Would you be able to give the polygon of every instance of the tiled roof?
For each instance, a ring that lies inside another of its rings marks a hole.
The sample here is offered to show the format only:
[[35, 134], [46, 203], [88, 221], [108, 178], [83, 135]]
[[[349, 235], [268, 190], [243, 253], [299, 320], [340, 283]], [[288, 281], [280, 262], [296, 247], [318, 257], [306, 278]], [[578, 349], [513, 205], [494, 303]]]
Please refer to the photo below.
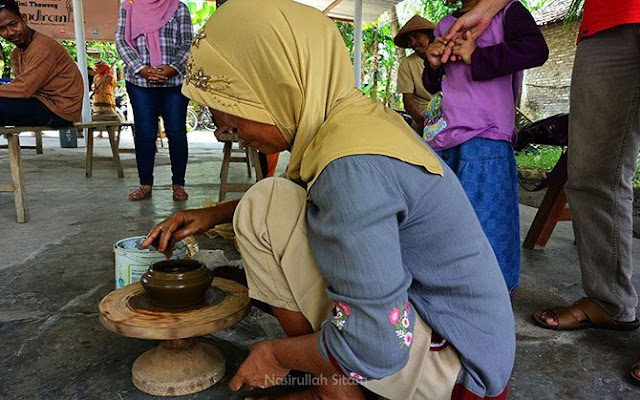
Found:
[[537, 24], [537, 25], [541, 26], [560, 21], [564, 18], [573, 0], [550, 0], [550, 2], [541, 8], [533, 12], [532, 15]]

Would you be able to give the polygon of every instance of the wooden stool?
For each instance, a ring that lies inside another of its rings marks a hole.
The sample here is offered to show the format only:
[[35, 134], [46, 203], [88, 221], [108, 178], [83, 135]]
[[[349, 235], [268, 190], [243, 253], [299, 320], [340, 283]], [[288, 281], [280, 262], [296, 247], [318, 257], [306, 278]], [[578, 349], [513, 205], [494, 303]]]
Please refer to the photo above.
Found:
[[252, 177], [251, 166], [251, 156], [248, 147], [244, 146], [244, 144], [238, 141], [238, 147], [231, 147], [231, 153], [237, 153], [243, 154], [243, 156], [237, 157], [231, 157], [229, 162], [240, 162], [245, 161], [247, 168], [247, 173], [250, 179]]
[[76, 123], [72, 126], [76, 129], [88, 129], [87, 138], [86, 159], [85, 174], [86, 178], [91, 178], [92, 176], [94, 139], [93, 134], [96, 129], [104, 130], [108, 132], [109, 140], [112, 153], [112, 159], [119, 178], [123, 178], [124, 174], [119, 154], [119, 150], [118, 146], [121, 129], [126, 126], [133, 126], [133, 123], [125, 123], [117, 121], [95, 121], [97, 122], [80, 123]]
[[27, 222], [29, 217], [26, 190], [24, 182], [24, 178], [22, 168], [21, 151], [19, 141], [19, 133], [6, 133], [1, 131], [6, 128], [0, 128], [0, 135], [4, 135], [8, 142], [7, 146], [9, 154], [9, 159], [12, 182], [10, 185], [4, 184], [0, 184], [0, 192], [13, 192], [18, 224]]
[[550, 182], [546, 193], [531, 225], [523, 244], [524, 248], [536, 250], [543, 250], [551, 235], [558, 221], [570, 221], [571, 217], [569, 209], [567, 205], [565, 190], [565, 186], [567, 181], [567, 152], [563, 153], [558, 161], [559, 174]]
[[232, 153], [233, 143], [240, 143], [237, 133], [226, 132], [216, 135], [218, 140], [224, 143], [221, 173], [221, 179], [219, 201], [223, 201], [228, 192], [243, 192], [249, 189], [254, 184], [250, 183], [228, 183], [228, 177], [229, 167], [231, 162], [244, 162], [248, 163], [249, 175], [250, 176], [250, 162], [254, 166], [256, 177], [256, 181], [263, 179], [263, 174], [260, 165], [257, 150], [249, 147], [245, 147], [245, 157], [232, 157]]

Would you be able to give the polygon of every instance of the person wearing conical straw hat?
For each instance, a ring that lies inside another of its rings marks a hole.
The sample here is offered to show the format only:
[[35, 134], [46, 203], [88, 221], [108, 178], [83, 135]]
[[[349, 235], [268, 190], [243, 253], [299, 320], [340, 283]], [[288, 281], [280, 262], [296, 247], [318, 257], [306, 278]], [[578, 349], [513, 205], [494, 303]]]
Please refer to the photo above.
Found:
[[263, 0], [257, 8], [253, 0], [230, 0], [214, 14], [193, 42], [182, 93], [212, 109], [221, 130], [235, 129], [246, 144], [269, 154], [289, 149], [291, 156], [286, 178], [269, 178], [259, 181], [239, 200], [220, 203], [210, 208], [181, 211], [154, 227], [143, 244], [147, 246], [159, 237], [159, 251], [165, 251], [170, 239], [203, 232], [232, 218], [251, 298], [268, 303], [289, 337], [256, 343], [229, 383], [231, 390], [262, 388], [290, 382], [290, 370], [306, 371], [314, 375], [313, 385], [306, 391], [289, 395], [288, 399], [364, 399], [362, 387], [389, 399], [504, 399], [515, 355], [514, 321], [506, 288], [493, 253], [472, 208], [453, 172], [430, 150], [397, 113], [369, 99], [356, 89], [353, 68], [344, 42], [335, 24], [319, 11], [289, 0]]
[[426, 51], [431, 41], [433, 41], [433, 32], [435, 25], [426, 19], [418, 15], [414, 15], [403, 27], [394, 38], [395, 45], [402, 48], [410, 48], [415, 51], [400, 62], [398, 69], [397, 84], [397, 92], [402, 94], [403, 103], [405, 111], [410, 114], [414, 122], [414, 128], [421, 132], [424, 124], [424, 117], [432, 96], [425, 88], [422, 81], [422, 74], [425, 67]]

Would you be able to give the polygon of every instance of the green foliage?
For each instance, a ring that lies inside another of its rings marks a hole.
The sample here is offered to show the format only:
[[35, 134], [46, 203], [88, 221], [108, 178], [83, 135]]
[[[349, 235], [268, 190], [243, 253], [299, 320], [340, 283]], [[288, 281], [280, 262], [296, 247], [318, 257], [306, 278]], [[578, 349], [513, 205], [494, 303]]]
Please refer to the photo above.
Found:
[[349, 51], [352, 62], [353, 60], [353, 52], [354, 46], [353, 48], [354, 34], [354, 25], [350, 23], [339, 21], [337, 21], [336, 24], [345, 42], [346, 46]]
[[397, 11], [402, 23], [406, 23], [412, 16], [419, 15], [436, 24], [444, 17], [457, 9], [461, 6], [461, 2], [450, 2], [447, 0], [406, 0], [396, 6]]
[[196, 32], [203, 26], [213, 13], [216, 9], [215, 2], [211, 2], [207, 1], [200, 3], [193, 1], [186, 1], [185, 3], [189, 9], [194, 27]]
[[[551, 171], [557, 162], [563, 152], [563, 148], [558, 146], [534, 145], [529, 145], [522, 151], [516, 153], [516, 160], [519, 169], [526, 169], [546, 171]], [[640, 188], [640, 158], [637, 159], [637, 169], [632, 182], [633, 188]]]
[[[117, 61], [119, 65], [120, 58], [118, 53], [114, 42], [87, 42], [86, 49], [95, 49], [100, 50], [101, 54], [101, 59], [110, 65]], [[88, 66], [93, 66], [97, 62], [90, 57], [88, 59]], [[70, 46], [71, 45], [75, 47], [75, 42], [71, 42]]]
[[640, 158], [638, 158], [637, 163], [637, 169], [635, 174], [633, 178], [632, 184], [634, 188], [640, 188]]
[[563, 148], [558, 146], [534, 145], [529, 145], [524, 150], [517, 153], [516, 158], [518, 168], [538, 170], [549, 171], [553, 168], [562, 154]]
[[544, 6], [548, 3], [552, 2], [557, 0], [520, 0], [526, 8], [530, 11], [534, 11]]
[[2, 52], [2, 67], [2, 78], [7, 78], [5, 79], [11, 78], [11, 67], [10, 60], [11, 54], [15, 47], [12, 43], [9, 42], [2, 39], [0, 40], [0, 44]]
[[365, 64], [365, 70], [367, 72], [363, 81], [363, 92], [373, 99], [391, 107], [399, 107], [400, 95], [395, 91], [396, 81], [394, 75], [397, 63], [397, 57], [394, 44], [392, 38], [390, 25], [385, 24], [378, 27], [374, 25], [367, 28], [367, 37], [371, 37], [376, 38], [374, 42], [364, 44], [368, 57]]
[[430, 21], [436, 24], [443, 18], [451, 13], [461, 7], [462, 4], [461, 1], [450, 3], [451, 2], [427, 0], [423, 2], [423, 8], [421, 14], [423, 16]]
[[[60, 40], [60, 44], [67, 50], [73, 59], [77, 61], [77, 49], [76, 42], [72, 40]], [[89, 43], [91, 42], [87, 42], [87, 48], [89, 48]]]
[[572, 0], [566, 15], [564, 19], [564, 26], [569, 27], [574, 24], [578, 22], [582, 14], [583, 9], [584, 5], [584, 0]]

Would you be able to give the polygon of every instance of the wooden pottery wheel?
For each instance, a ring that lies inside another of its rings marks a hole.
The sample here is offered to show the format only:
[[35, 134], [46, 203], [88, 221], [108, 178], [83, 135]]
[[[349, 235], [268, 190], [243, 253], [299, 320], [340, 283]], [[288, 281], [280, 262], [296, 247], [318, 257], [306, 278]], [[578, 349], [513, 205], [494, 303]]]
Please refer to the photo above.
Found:
[[136, 283], [114, 291], [103, 298], [99, 306], [100, 322], [111, 331], [124, 336], [141, 339], [162, 340], [159, 346], [144, 353], [135, 360], [132, 367], [132, 382], [139, 390], [157, 396], [175, 396], [196, 393], [214, 385], [225, 375], [225, 360], [221, 352], [210, 344], [198, 341], [193, 338], [228, 328], [242, 319], [249, 312], [249, 300], [247, 288], [233, 281], [215, 277], [206, 294], [205, 304], [185, 309], [167, 309], [154, 306], [141, 284]]

